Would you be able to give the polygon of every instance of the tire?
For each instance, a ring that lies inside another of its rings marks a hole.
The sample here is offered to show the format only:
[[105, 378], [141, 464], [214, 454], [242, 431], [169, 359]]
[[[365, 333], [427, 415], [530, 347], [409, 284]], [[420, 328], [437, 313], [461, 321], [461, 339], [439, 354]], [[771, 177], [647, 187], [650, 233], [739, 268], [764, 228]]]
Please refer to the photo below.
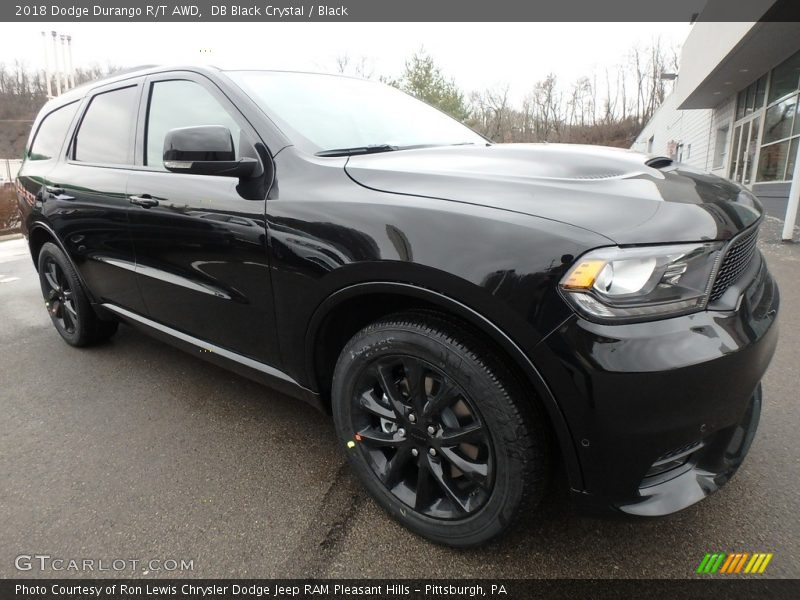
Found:
[[97, 317], [72, 265], [63, 252], [56, 244], [49, 242], [42, 246], [37, 261], [41, 288], [48, 312], [57, 331], [68, 344], [78, 347], [88, 346], [109, 339], [118, 329], [118, 321], [102, 321]]
[[357, 476], [380, 505], [405, 527], [430, 540], [457, 548], [481, 545], [504, 531], [524, 512], [534, 509], [543, 496], [549, 473], [550, 447], [545, 418], [535, 398], [530, 398], [488, 345], [458, 323], [434, 313], [416, 312], [392, 316], [362, 329], [344, 346], [335, 368], [332, 385], [332, 410], [338, 437]]

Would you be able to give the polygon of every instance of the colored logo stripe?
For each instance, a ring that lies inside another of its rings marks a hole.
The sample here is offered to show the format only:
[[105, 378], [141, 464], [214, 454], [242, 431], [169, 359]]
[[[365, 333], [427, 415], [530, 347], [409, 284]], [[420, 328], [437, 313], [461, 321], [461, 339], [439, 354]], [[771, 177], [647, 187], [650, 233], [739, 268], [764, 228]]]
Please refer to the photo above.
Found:
[[754, 554], [744, 571], [746, 573], [763, 573], [773, 556], [773, 553], [761, 553], [759, 554]]
[[701, 562], [696, 572], [701, 573], [712, 574], [717, 572], [726, 557], [726, 553], [712, 553], [714, 554], [707, 553]]
[[734, 553], [728, 554], [720, 552], [721, 553], [706, 553], [696, 570], [697, 574], [714, 574], [718, 572], [721, 574], [737, 574], [741, 573], [754, 574], [763, 574], [767, 566], [772, 559], [773, 553]]
[[746, 553], [735, 553], [729, 555], [720, 572], [729, 574], [734, 573], [739, 573], [750, 554]]

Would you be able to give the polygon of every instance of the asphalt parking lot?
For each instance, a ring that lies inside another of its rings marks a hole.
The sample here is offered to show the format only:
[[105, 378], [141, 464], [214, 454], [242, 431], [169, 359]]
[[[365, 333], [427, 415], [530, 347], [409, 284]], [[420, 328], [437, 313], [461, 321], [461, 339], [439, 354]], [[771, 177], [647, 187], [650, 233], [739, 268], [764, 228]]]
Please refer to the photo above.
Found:
[[800, 245], [778, 243], [779, 222], [768, 219], [761, 244], [782, 291], [781, 337], [777, 353], [764, 383], [765, 404], [759, 431], [743, 469], [720, 493], [672, 517], [647, 521], [603, 520], [575, 515], [557, 485], [539, 512], [500, 541], [480, 549], [457, 551], [430, 544], [393, 523], [360, 489], [347, 470], [329, 419], [312, 409], [123, 326], [110, 343], [83, 351], [61, 342], [43, 307], [37, 278], [23, 240], [0, 242], [0, 555], [0, 577], [71, 576], [70, 572], [17, 571], [14, 558], [21, 554], [42, 554], [69, 559], [194, 560], [191, 572], [122, 570], [119, 576], [275, 577], [689, 577], [707, 551], [774, 552], [765, 576], [800, 578], [800, 393]]

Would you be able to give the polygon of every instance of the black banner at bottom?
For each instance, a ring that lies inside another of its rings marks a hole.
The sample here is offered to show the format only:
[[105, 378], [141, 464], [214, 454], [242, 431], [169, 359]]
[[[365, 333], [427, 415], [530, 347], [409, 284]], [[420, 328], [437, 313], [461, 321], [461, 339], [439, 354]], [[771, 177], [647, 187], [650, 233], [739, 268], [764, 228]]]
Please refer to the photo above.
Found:
[[800, 580], [741, 579], [731, 577], [687, 580], [667, 579], [634, 580], [564, 579], [525, 580], [519, 579], [415, 580], [358, 580], [196, 579], [126, 580], [104, 579], [0, 579], [0, 598], [20, 600], [74, 600], [90, 598], [104, 600], [152, 600], [157, 598], [217, 600], [227, 599], [248, 600], [281, 599], [314, 600], [332, 599], [347, 600], [379, 598], [393, 600], [430, 600], [474, 598], [511, 599], [613, 599], [644, 598], [648, 600], [665, 599], [733, 599], [746, 598], [769, 599], [800, 598]]

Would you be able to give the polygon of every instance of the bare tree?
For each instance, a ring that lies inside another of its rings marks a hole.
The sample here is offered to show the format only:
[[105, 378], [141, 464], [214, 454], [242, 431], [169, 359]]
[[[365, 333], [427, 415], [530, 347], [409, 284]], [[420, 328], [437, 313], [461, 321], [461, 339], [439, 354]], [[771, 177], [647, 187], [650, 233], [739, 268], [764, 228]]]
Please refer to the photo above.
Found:
[[340, 55], [335, 58], [335, 69], [337, 73], [354, 76], [366, 79], [372, 79], [374, 76], [374, 68], [368, 64], [368, 59], [363, 56], [356, 60], [351, 58], [348, 54]]
[[508, 99], [509, 91], [508, 84], [492, 89], [487, 89], [482, 92], [473, 92], [469, 99], [472, 118], [470, 123], [484, 135], [494, 140], [501, 141], [514, 141], [512, 137], [511, 123], [512, 117]]

